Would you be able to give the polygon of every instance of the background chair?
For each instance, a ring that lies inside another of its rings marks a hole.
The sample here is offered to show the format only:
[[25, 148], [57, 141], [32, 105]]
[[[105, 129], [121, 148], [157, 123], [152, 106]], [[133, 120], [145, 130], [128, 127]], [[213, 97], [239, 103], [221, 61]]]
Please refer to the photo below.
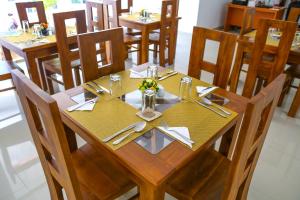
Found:
[[[72, 35], [66, 34], [70, 32], [70, 31], [64, 22], [69, 19], [75, 19], [76, 23], [76, 28], [77, 34], [84, 33], [88, 32], [87, 31], [85, 14], [85, 10], [77, 10], [79, 11], [74, 11], [58, 13], [53, 14], [54, 22], [56, 33], [57, 48], [58, 50], [59, 58], [48, 60], [43, 62], [44, 69], [50, 94], [54, 93], [52, 82], [53, 81], [63, 85], [67, 89], [74, 87], [72, 68], [74, 71], [76, 83], [78, 85], [81, 83], [79, 70], [80, 64], [79, 56], [79, 52], [77, 48], [77, 40], [76, 35], [70, 34]], [[52, 76], [55, 74], [63, 75], [62, 76], [63, 81], [58, 80], [58, 79]]]
[[[125, 70], [125, 64], [124, 59], [125, 61], [124, 49], [125, 47], [123, 43], [123, 28], [115, 28], [98, 32], [84, 34], [78, 35], [78, 41], [80, 52], [80, 57], [83, 75], [84, 82], [88, 82], [96, 79], [102, 76], [108, 75], [112, 73], [116, 73]], [[108, 64], [101, 66], [100, 67], [97, 61], [97, 57], [96, 44], [101, 44], [104, 43], [109, 43], [106, 45], [107, 51], [106, 55], [112, 55], [108, 60]]]
[[285, 75], [280, 75], [257, 95], [250, 100], [247, 106], [242, 126], [239, 134], [238, 139], [232, 160], [228, 159], [212, 148], [206, 150], [199, 156], [190, 162], [188, 166], [184, 168], [172, 178], [171, 177], [167, 191], [172, 195], [178, 199], [203, 199], [208, 200], [243, 199], [247, 199], [248, 190], [261, 151], [276, 107], [285, 78]]
[[127, 177], [126, 171], [118, 164], [95, 151], [91, 145], [87, 144], [77, 149], [77, 145], [67, 145], [71, 137], [76, 137], [71, 130], [64, 126], [61, 120], [59, 110], [56, 101], [18, 71], [13, 71], [12, 74], [14, 83], [15, 83], [32, 135], [46, 178], [50, 192], [51, 199], [56, 199], [63, 200], [63, 188], [68, 199], [78, 200], [85, 199], [114, 199], [135, 186]]
[[[178, 10], [177, 5], [178, 7], [177, 1], [173, 0], [164, 0], [162, 2], [161, 15], [160, 28], [159, 32], [154, 32], [150, 34], [149, 38], [149, 42], [150, 44], [154, 44], [154, 58], [158, 57], [157, 56], [157, 53], [159, 52], [159, 61], [160, 66], [165, 66], [167, 62], [170, 66], [174, 63], [176, 48], [177, 33], [178, 19]], [[168, 59], [166, 59], [166, 56], [165, 51], [167, 48], [168, 50]], [[159, 51], [158, 50], [158, 46], [159, 47]]]
[[[246, 97], [251, 97], [259, 91], [263, 86], [268, 84], [284, 71], [284, 70], [296, 31], [296, 23], [276, 20], [265, 19], [261, 19], [257, 30], [255, 39], [254, 43], [246, 37], [242, 38], [239, 42], [234, 65], [231, 76], [230, 87], [230, 91], [236, 92], [238, 85], [241, 70], [244, 63], [249, 65], [246, 79], [245, 84], [242, 95]], [[279, 29], [282, 35], [278, 41], [278, 46], [270, 46], [266, 44], [267, 40], [269, 36], [269, 28], [274, 28]]]
[[[16, 3], [16, 5], [20, 21], [21, 26], [23, 26], [22, 23], [23, 20], [27, 20], [29, 22], [29, 26], [31, 27], [35, 24], [47, 23], [47, 21], [43, 1], [36, 1], [34, 2], [22, 2]], [[38, 21], [34, 22], [30, 22], [28, 18], [27, 11], [27, 9], [32, 9], [30, 8], [35, 8], [38, 16]]]
[[[227, 88], [229, 76], [236, 44], [237, 36], [233, 34], [225, 32], [199, 27], [194, 27], [192, 39], [192, 43], [191, 48], [189, 65], [188, 74], [190, 76], [199, 79], [201, 76], [201, 70], [207, 71], [214, 74], [213, 84], [224, 89]], [[220, 44], [216, 63], [209, 62], [204, 60], [205, 47], [208, 40], [216, 41]]]

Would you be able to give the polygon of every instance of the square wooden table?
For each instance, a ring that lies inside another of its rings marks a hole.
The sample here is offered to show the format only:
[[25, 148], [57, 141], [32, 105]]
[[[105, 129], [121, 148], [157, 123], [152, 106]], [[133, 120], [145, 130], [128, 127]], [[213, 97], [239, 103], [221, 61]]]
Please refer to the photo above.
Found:
[[0, 44], [2, 47], [4, 55], [6, 60], [12, 60], [11, 51], [24, 58], [32, 81], [40, 87], [42, 86], [40, 75], [36, 59], [42, 57], [48, 56], [52, 54], [57, 53], [57, 48], [55, 35], [47, 36], [40, 39], [35, 39], [34, 35], [30, 33], [21, 33], [20, 35], [12, 36], [0, 36]]
[[119, 17], [119, 25], [122, 26], [132, 29], [140, 30], [142, 32], [141, 39], [141, 52], [142, 50], [141, 57], [140, 61], [141, 60], [139, 64], [146, 63], [148, 62], [149, 50], [149, 33], [152, 31], [160, 28], [160, 14], [152, 14], [151, 19], [150, 21], [144, 21], [140, 20], [140, 15], [136, 13], [131, 15], [129, 14], [124, 14], [120, 16]]
[[[197, 149], [191, 149], [176, 140], [157, 154], [153, 155], [141, 147], [134, 141], [130, 141], [123, 146], [115, 150], [111, 148], [98, 137], [97, 132], [103, 130], [98, 128], [103, 126], [106, 131], [114, 128], [124, 120], [124, 116], [130, 120], [134, 117], [136, 111], [131, 106], [116, 98], [107, 100], [105, 96], [101, 97], [95, 108], [91, 113], [83, 111], [77, 115], [83, 120], [92, 126], [93, 128], [85, 126], [80, 121], [75, 119], [71, 114], [66, 111], [66, 108], [74, 104], [70, 97], [83, 92], [83, 86], [71, 89], [53, 96], [57, 102], [60, 109], [63, 122], [68, 131], [68, 140], [71, 147], [76, 147], [74, 134], [70, 134], [72, 131], [99, 150], [99, 153], [106, 155], [109, 159], [113, 159], [117, 161], [128, 170], [128, 175], [139, 187], [140, 195], [140, 199], [145, 200], [164, 200], [165, 188], [168, 178], [194, 159], [202, 151], [210, 147], [222, 136], [221, 146], [219, 150], [224, 156], [231, 157], [238, 132], [248, 99], [226, 91], [222, 89], [217, 89], [214, 93], [220, 95], [229, 99], [231, 101], [225, 106], [236, 113], [227, 124], [219, 128], [214, 134], [207, 136], [206, 133], [199, 133], [199, 137], [205, 138]], [[185, 75], [178, 74], [169, 78], [158, 82], [164, 87], [166, 91], [177, 95], [178, 87], [180, 79]], [[122, 86], [129, 88], [126, 93], [136, 90], [142, 79], [129, 79], [130, 71], [124, 71], [119, 73], [122, 77]], [[199, 120], [203, 122], [193, 121], [193, 125], [187, 128], [195, 131], [195, 127], [202, 129], [208, 124], [214, 123], [210, 118]], [[198, 113], [196, 117], [202, 118], [203, 112], [199, 111], [205, 108], [195, 103], [190, 102], [185, 108], [192, 106], [191, 112]], [[184, 102], [180, 102], [167, 110], [166, 110], [161, 118], [155, 120], [147, 125], [155, 127], [160, 119], [170, 115], [170, 111], [176, 106], [184, 105]], [[196, 95], [195, 86], [201, 85], [208, 86], [208, 84], [193, 78], [193, 94]], [[97, 80], [104, 86], [108, 87], [108, 77], [103, 77]], [[118, 113], [109, 114], [103, 116], [102, 109], [106, 110], [111, 109]], [[177, 119], [181, 111], [177, 109], [177, 112], [171, 113]], [[99, 117], [91, 116], [93, 112], [100, 113]], [[222, 118], [218, 115], [214, 114], [213, 118], [218, 120]], [[110, 103], [117, 103], [118, 108], [114, 108]], [[112, 115], [121, 116], [113, 119], [108, 116]], [[128, 112], [121, 110], [128, 105]]]

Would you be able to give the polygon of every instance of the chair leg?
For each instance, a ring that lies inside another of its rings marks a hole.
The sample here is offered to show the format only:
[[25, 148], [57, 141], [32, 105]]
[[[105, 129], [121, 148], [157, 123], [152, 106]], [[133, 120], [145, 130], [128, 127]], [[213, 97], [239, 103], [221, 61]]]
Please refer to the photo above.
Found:
[[283, 103], [285, 97], [288, 93], [290, 89], [291, 83], [293, 79], [287, 75], [286, 79], [281, 95], [279, 99], [278, 104], [277, 106], [281, 107]]
[[166, 62], [165, 55], [165, 47], [162, 45], [160, 45], [159, 48], [159, 62], [160, 66], [165, 67], [165, 60]]
[[300, 84], [298, 88], [292, 104], [288, 113], [288, 116], [293, 117], [295, 117], [300, 107]]
[[139, 44], [137, 44], [138, 51], [137, 52], [137, 63], [138, 65], [141, 64], [142, 53], [141, 49], [141, 45]]
[[153, 57], [155, 59], [157, 59], [158, 49], [158, 45], [156, 44], [154, 44], [154, 48]]
[[51, 78], [50, 78], [52, 74], [45, 69], [46, 78], [47, 84], [47, 85], [49, 92], [50, 95], [54, 94], [54, 89], [53, 84]]
[[263, 86], [264, 82], [264, 80], [262, 78], [258, 77], [257, 86], [256, 84], [255, 94], [254, 92], [255, 95], [259, 93], [261, 90]]
[[74, 72], [75, 76], [76, 85], [79, 86], [81, 85], [80, 72], [80, 71], [79, 67], [75, 67], [77, 68], [74, 68]]
[[42, 85], [42, 89], [45, 91], [46, 91], [48, 90], [47, 85], [46, 76], [44, 70], [43, 63], [42, 63], [43, 61], [42, 60], [38, 58], [37, 60], [38, 62], [38, 67], [41, 81]]

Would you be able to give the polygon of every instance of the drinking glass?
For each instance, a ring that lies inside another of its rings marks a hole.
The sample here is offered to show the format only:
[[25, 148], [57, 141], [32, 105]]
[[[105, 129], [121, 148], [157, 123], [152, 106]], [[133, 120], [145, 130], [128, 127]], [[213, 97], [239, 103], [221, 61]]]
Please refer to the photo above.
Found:
[[185, 77], [183, 77], [180, 82], [179, 95], [179, 97], [181, 101], [185, 101], [190, 99], [192, 84], [192, 78], [187, 76]]
[[116, 97], [120, 96], [122, 93], [122, 87], [121, 76], [118, 74], [111, 74], [110, 77], [110, 92], [111, 96]]
[[29, 31], [29, 24], [28, 20], [22, 20], [22, 28], [24, 33], [28, 33]]
[[41, 28], [39, 24], [34, 24], [33, 27], [33, 34], [34, 34], [38, 37], [36, 38], [41, 38], [42, 36], [41, 32]]
[[150, 78], [156, 80], [158, 79], [158, 67], [153, 65], [154, 66], [149, 66], [147, 69], [147, 78]]
[[156, 92], [154, 90], [148, 89], [143, 92], [142, 101], [142, 114], [146, 117], [150, 118], [154, 116], [155, 115], [154, 110], [155, 112], [156, 95]]

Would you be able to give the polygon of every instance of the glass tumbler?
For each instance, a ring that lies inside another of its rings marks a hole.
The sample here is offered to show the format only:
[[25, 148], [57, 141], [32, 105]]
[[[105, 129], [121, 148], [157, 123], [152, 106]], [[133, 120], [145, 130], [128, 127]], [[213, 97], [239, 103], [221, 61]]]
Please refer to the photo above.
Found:
[[156, 80], [158, 79], [158, 67], [154, 65], [153, 66], [149, 66], [147, 69], [147, 78], [150, 78]]
[[156, 95], [156, 92], [150, 89], [148, 89], [144, 91], [142, 95], [142, 112], [143, 116], [150, 118], [154, 116], [155, 115], [154, 110], [155, 112]]
[[28, 33], [29, 31], [29, 24], [28, 20], [22, 20], [22, 28], [24, 33]]
[[121, 76], [118, 74], [111, 74], [110, 77], [110, 92], [111, 96], [116, 97], [118, 97], [122, 95], [122, 87]]
[[192, 78], [187, 76], [185, 77], [183, 77], [180, 82], [179, 95], [180, 100], [183, 101], [189, 100], [191, 95], [192, 82]]

